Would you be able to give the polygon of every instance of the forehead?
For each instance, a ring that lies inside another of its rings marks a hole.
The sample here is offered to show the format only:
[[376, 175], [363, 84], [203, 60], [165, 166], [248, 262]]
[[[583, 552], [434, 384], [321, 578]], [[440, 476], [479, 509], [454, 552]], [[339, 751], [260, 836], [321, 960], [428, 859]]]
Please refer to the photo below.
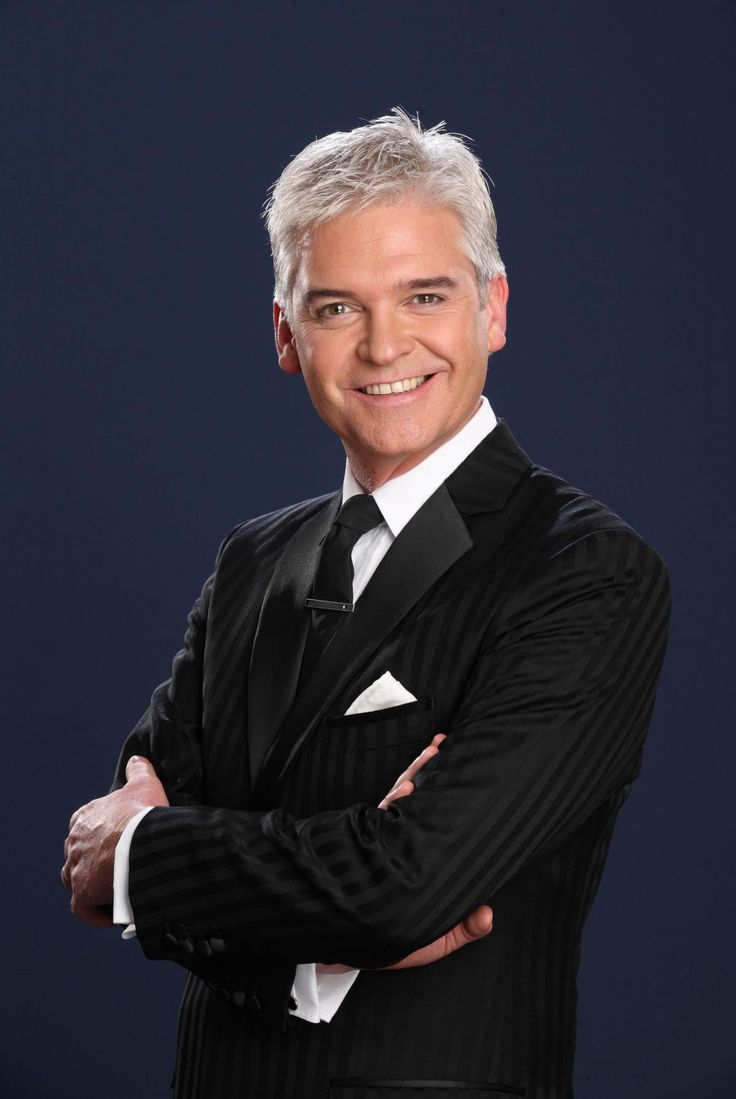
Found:
[[340, 286], [380, 281], [383, 276], [392, 279], [446, 275], [474, 277], [474, 266], [463, 250], [462, 229], [457, 215], [450, 208], [413, 201], [404, 201], [397, 203], [375, 204], [363, 210], [346, 212], [312, 229], [303, 241], [296, 277], [296, 287], [304, 292], [316, 284]]

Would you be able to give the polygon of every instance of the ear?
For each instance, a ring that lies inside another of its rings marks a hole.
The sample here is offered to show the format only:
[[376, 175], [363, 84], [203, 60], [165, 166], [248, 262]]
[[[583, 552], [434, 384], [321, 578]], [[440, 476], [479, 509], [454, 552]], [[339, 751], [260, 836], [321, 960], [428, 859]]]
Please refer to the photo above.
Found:
[[277, 352], [280, 368], [288, 374], [296, 374], [301, 373], [301, 367], [295, 345], [292, 331], [281, 307], [278, 303], [274, 302], [273, 311], [274, 332]]
[[488, 344], [488, 351], [490, 355], [504, 347], [506, 341], [506, 309], [509, 293], [508, 282], [504, 276], [499, 276], [488, 281], [485, 309], [487, 322]]

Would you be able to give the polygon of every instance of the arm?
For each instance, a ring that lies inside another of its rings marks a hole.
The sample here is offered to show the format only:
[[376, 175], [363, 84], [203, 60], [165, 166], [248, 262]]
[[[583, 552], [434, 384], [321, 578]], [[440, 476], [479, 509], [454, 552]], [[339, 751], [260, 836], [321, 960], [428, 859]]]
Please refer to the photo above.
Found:
[[[207, 620], [214, 577], [209, 578], [189, 616], [184, 648], [175, 656], [171, 678], [154, 690], [151, 704], [127, 740], [120, 757], [111, 793], [74, 813], [70, 827], [73, 833], [65, 846], [66, 863], [61, 877], [72, 892], [72, 910], [79, 918], [94, 925], [109, 926], [113, 921], [107, 904], [112, 881], [112, 858], [116, 837], [137, 823], [143, 807], [174, 805], [197, 804], [201, 798], [201, 679]], [[205, 978], [223, 980], [223, 988], [252, 986], [255, 980], [263, 1000], [264, 966], [268, 983], [268, 958], [261, 958], [262, 965], [234, 965], [232, 958], [203, 957], [192, 951], [192, 940], [183, 939], [188, 944], [176, 960]], [[398, 963], [402, 967], [424, 965], [490, 932], [492, 913], [484, 906], [467, 917], [435, 943]], [[122, 854], [115, 853], [115, 901], [119, 912], [128, 907], [128, 844]], [[402, 778], [406, 780], [403, 795], [411, 789], [410, 779], [437, 749], [427, 748]], [[272, 958], [273, 973], [278, 972], [277, 989], [285, 988], [284, 974], [295, 967]], [[402, 793], [393, 789], [382, 803], [383, 808]], [[132, 912], [123, 922], [133, 921]], [[277, 1003], [276, 995], [266, 998]]]
[[425, 767], [413, 796], [383, 810], [362, 804], [297, 821], [279, 810], [265, 814], [199, 807], [153, 809], [138, 826], [131, 850], [131, 895], [142, 945], [149, 958], [173, 957], [164, 928], [215, 927], [228, 957], [241, 960], [271, 954], [295, 961], [312, 958], [361, 966], [382, 966], [440, 937], [478, 903], [488, 900], [515, 874], [559, 844], [613, 794], [636, 776], [665, 648], [669, 613], [669, 581], [660, 557], [632, 533], [603, 530], [565, 547], [509, 596], [498, 626], [483, 648], [442, 752]]
[[[126, 766], [131, 756], [138, 755], [152, 762], [171, 805], [200, 804], [202, 799], [201, 726], [202, 714], [202, 671], [207, 621], [214, 580], [214, 574], [206, 582], [188, 617], [184, 646], [174, 657], [171, 677], [155, 689], [148, 708], [125, 741], [117, 766], [111, 792], [120, 789], [126, 782]], [[219, 561], [226, 539], [217, 555]]]
[[[292, 995], [296, 999], [297, 1007], [291, 1011], [310, 1022], [330, 1021], [348, 993], [359, 971], [346, 966], [306, 963], [297, 966]], [[111, 922], [132, 924], [134, 919], [128, 896], [129, 846], [137, 824], [151, 808], [143, 808], [127, 821], [115, 849], [114, 862], [114, 908], [112, 921], [105, 910], [87, 907], [74, 913], [80, 918], [95, 925], [107, 925]], [[480, 906], [446, 935], [387, 968], [392, 969], [412, 968], [433, 963], [489, 933], [492, 927], [492, 910], [487, 906]], [[140, 757], [131, 757], [126, 767], [126, 786], [117, 799], [115, 793], [101, 800], [102, 812], [107, 814], [115, 800], [128, 799], [132, 809], [136, 803], [149, 800], [152, 804], [167, 805], [166, 797], [150, 763]], [[429, 745], [398, 778], [378, 807], [385, 809], [396, 800], [410, 795], [414, 790], [416, 777], [427, 762], [437, 754], [445, 735], [437, 734]], [[137, 937], [133, 926], [127, 928], [123, 937]]]

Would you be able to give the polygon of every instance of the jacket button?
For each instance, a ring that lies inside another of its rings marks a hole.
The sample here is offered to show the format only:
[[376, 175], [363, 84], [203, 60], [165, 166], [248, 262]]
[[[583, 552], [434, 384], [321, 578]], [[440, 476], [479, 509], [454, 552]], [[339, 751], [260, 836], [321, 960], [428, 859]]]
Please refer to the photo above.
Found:
[[205, 956], [210, 956], [212, 953], [212, 949], [210, 943], [205, 939], [201, 939], [196, 941], [196, 948], [199, 953]]
[[213, 952], [223, 952], [225, 949], [225, 944], [223, 939], [219, 938], [212, 938], [209, 940], [209, 944]]
[[163, 937], [164, 943], [168, 946], [173, 949], [178, 950], [179, 946], [179, 942], [177, 938], [171, 932], [166, 932]]
[[179, 945], [182, 950], [187, 953], [194, 953], [194, 945], [192, 940], [188, 937], [182, 937], [179, 941]]
[[240, 990], [233, 990], [231, 994], [231, 998], [233, 1002], [237, 1006], [241, 1007], [245, 1004], [246, 996], [245, 992]]

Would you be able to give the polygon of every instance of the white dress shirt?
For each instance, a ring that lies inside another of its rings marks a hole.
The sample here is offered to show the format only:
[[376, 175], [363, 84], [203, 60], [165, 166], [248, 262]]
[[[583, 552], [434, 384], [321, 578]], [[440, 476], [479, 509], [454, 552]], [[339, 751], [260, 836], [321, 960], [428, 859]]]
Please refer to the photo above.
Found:
[[[383, 522], [359, 538], [352, 551], [353, 576], [353, 602], [357, 601], [392, 543], [418, 510], [496, 425], [497, 420], [488, 400], [483, 396], [478, 410], [461, 430], [411, 470], [387, 482], [374, 492], [373, 496], [384, 518]], [[297, 1005], [291, 1013], [309, 1022], [330, 1022], [358, 975], [359, 969], [340, 974], [317, 974], [315, 963], [297, 964], [292, 994]], [[149, 809], [144, 809], [133, 817], [124, 830], [115, 849], [113, 922], [128, 925], [122, 934], [125, 939], [135, 937], [134, 919], [128, 894], [129, 850], [135, 827]], [[342, 493], [342, 503], [363, 491], [346, 461]]]

